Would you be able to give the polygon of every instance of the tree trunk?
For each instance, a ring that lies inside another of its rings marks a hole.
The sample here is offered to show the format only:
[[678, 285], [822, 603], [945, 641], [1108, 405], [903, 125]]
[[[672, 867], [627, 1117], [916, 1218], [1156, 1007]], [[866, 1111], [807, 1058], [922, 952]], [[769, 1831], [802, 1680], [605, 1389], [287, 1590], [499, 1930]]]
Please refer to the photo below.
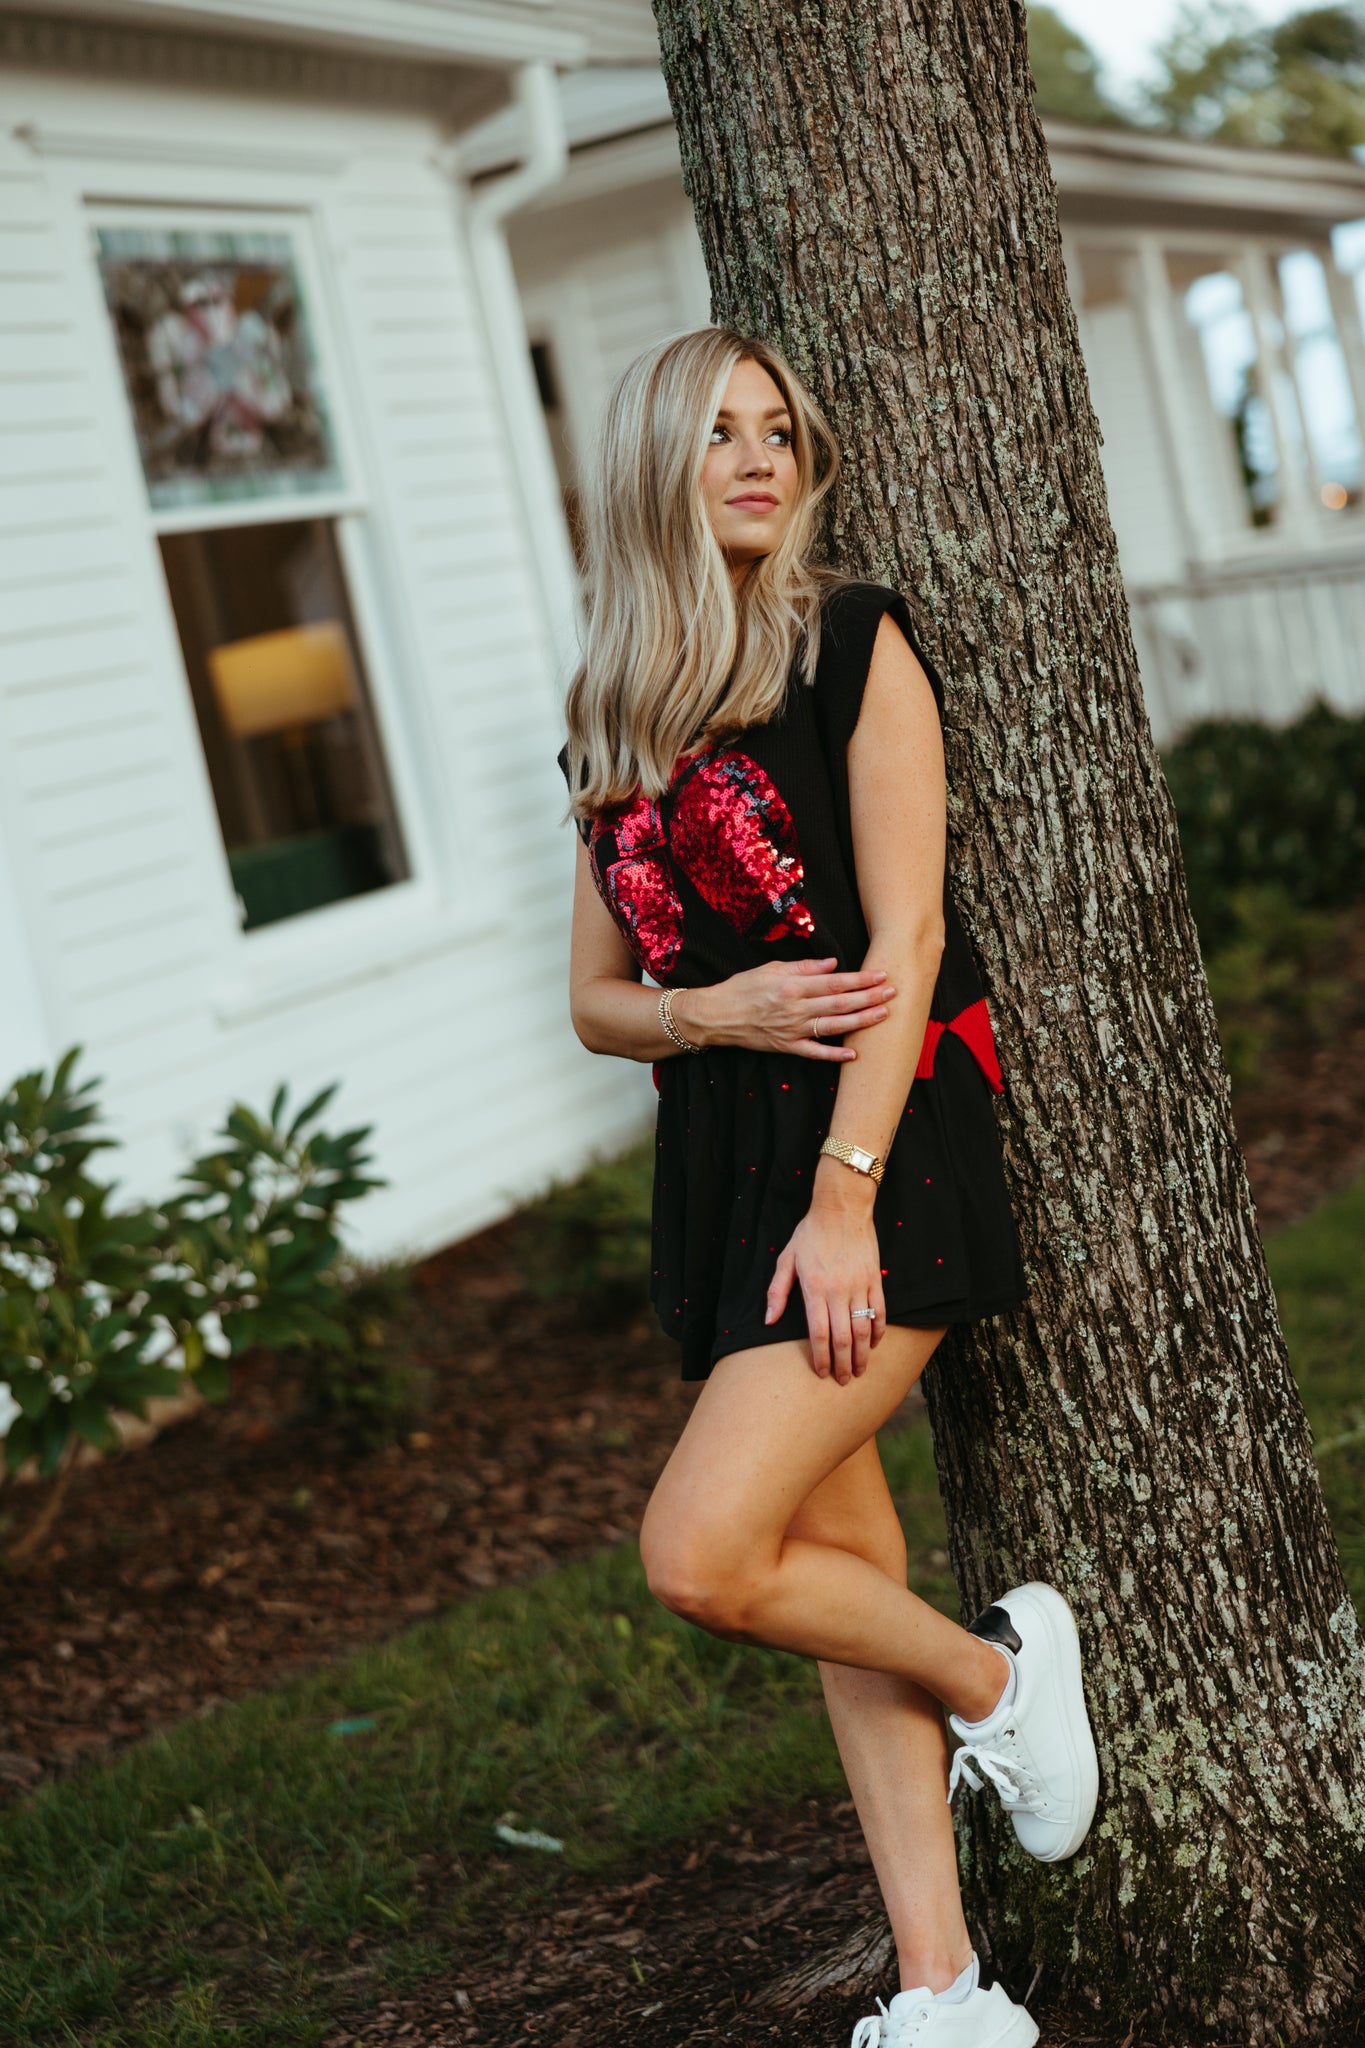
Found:
[[973, 1799], [961, 1825], [964, 1885], [984, 1950], [1018, 1993], [1039, 1964], [1046, 1991], [1102, 2002], [1106, 2015], [1259, 2043], [1315, 2040], [1354, 1993], [1365, 1914], [1365, 1656], [1321, 1498], [1311, 1441], [1276, 1317], [1183, 875], [1176, 830], [1140, 687], [1017, 0], [656, 0], [664, 66], [713, 290], [714, 314], [777, 340], [833, 418], [846, 461], [829, 522], [832, 560], [903, 590], [947, 685], [950, 874], [986, 985], [1006, 1075], [1000, 1127], [1031, 1285], [1021, 1310], [949, 1337], [926, 1384], [956, 1575], [967, 1613], [1022, 1579], [1043, 1578], [1066, 1591], [1080, 1623], [1102, 1771], [1101, 1810], [1081, 1855], [1059, 1868], [1030, 1862], [992, 1800]]

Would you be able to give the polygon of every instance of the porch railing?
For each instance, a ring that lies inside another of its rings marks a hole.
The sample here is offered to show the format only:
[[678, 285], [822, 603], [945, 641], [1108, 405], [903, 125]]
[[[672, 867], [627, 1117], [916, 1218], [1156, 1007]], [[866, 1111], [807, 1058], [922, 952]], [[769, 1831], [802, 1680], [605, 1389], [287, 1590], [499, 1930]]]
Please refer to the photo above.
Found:
[[1224, 569], [1200, 569], [1180, 583], [1130, 587], [1129, 597], [1147, 707], [1158, 746], [1165, 745], [1193, 722], [1206, 717], [1260, 717], [1273, 724], [1289, 723], [1319, 694], [1336, 709], [1350, 713], [1365, 711], [1365, 553]]

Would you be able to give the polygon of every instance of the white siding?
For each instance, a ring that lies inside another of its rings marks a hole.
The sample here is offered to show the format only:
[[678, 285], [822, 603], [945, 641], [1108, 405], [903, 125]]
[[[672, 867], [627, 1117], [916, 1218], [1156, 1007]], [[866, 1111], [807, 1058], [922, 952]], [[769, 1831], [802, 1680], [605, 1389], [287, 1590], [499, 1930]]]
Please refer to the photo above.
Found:
[[[0, 96], [4, 132], [36, 116], [70, 132], [165, 134], [165, 162], [145, 140], [116, 171], [120, 201], [164, 201], [184, 130], [222, 145], [199, 150], [184, 195], [202, 205], [277, 204], [312, 224], [323, 306], [369, 511], [345, 536], [348, 566], [415, 874], [410, 884], [256, 933], [241, 934], [82, 213], [105, 180], [72, 148], [61, 162], [7, 143], [0, 165], [0, 878], [10, 873], [34, 970], [30, 995], [0, 1036], [7, 1072], [80, 1041], [126, 1150], [118, 1170], [131, 1189], [159, 1192], [236, 1096], [262, 1105], [281, 1078], [301, 1093], [341, 1078], [335, 1118], [375, 1124], [376, 1167], [391, 1183], [356, 1210], [362, 1250], [425, 1249], [492, 1220], [523, 1194], [639, 1125], [652, 1099], [646, 1068], [588, 1057], [571, 1033], [566, 994], [573, 832], [556, 824], [565, 793], [553, 758], [562, 736], [536, 590], [452, 190], [431, 165], [439, 137], [421, 118], [270, 108], [268, 127], [249, 106], [11, 77]], [[335, 168], [271, 177], [270, 135], [327, 141]], [[0, 888], [0, 942], [16, 917]]]

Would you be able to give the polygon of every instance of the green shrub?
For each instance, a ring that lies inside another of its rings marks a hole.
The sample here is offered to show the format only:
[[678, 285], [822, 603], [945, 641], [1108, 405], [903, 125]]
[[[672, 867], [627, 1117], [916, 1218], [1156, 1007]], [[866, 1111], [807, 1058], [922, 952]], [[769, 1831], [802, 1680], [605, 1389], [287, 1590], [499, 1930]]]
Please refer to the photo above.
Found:
[[252, 1345], [346, 1345], [347, 1331], [335, 1314], [342, 1295], [333, 1270], [341, 1248], [334, 1227], [341, 1204], [382, 1183], [364, 1174], [366, 1129], [330, 1136], [315, 1127], [335, 1089], [324, 1090], [286, 1123], [287, 1090], [280, 1088], [265, 1120], [238, 1104], [226, 1119], [221, 1145], [184, 1170], [181, 1189], [162, 1205], [120, 1205], [89, 1169], [93, 1156], [116, 1142], [99, 1132], [94, 1083], [72, 1080], [79, 1049], [70, 1050], [49, 1079], [40, 1071], [21, 1076], [0, 1101], [0, 1378], [18, 1407], [5, 1440], [5, 1466], [11, 1472], [31, 1457], [50, 1475], [76, 1438], [108, 1451], [119, 1441], [110, 1416], [118, 1410], [143, 1416], [148, 1398], [180, 1392], [189, 1376], [206, 1399], [221, 1400], [230, 1389], [228, 1358]]
[[368, 1265], [343, 1263], [336, 1275], [342, 1291], [335, 1313], [341, 1337], [308, 1347], [301, 1360], [304, 1402], [301, 1419], [338, 1427], [359, 1451], [394, 1441], [415, 1425], [429, 1398], [430, 1374], [413, 1359], [406, 1340], [407, 1314], [413, 1292], [411, 1264], [397, 1261]]
[[1311, 1043], [1324, 1041], [1333, 1029], [1342, 983], [1318, 971], [1330, 954], [1340, 922], [1338, 914], [1299, 908], [1280, 884], [1248, 884], [1231, 890], [1229, 900], [1236, 935], [1207, 957], [1205, 965], [1225, 1059], [1234, 1084], [1254, 1081], [1267, 1057], [1295, 1038]]
[[1206, 958], [1226, 945], [1246, 940], [1246, 920], [1234, 903], [1234, 892], [1250, 885], [1277, 885], [1294, 906], [1319, 910], [1345, 907], [1365, 896], [1365, 717], [1339, 714], [1319, 699], [1292, 725], [1276, 728], [1257, 720], [1207, 720], [1188, 730], [1163, 756], [1162, 764], [1175, 806], [1191, 904]]
[[557, 1180], [516, 1214], [512, 1236], [512, 1254], [528, 1290], [538, 1301], [571, 1302], [587, 1315], [626, 1315], [647, 1305], [651, 1252], [651, 1204], [655, 1145], [652, 1129], [617, 1157], [595, 1160], [581, 1176], [569, 1181]]
[[1258, 720], [1207, 720], [1190, 729], [1162, 758], [1175, 807], [1188, 887], [1228, 1069], [1235, 1084], [1252, 1082], [1268, 1057], [1296, 1037], [1320, 1041], [1335, 1027], [1341, 984], [1324, 972], [1345, 907], [1365, 898], [1365, 716], [1343, 716], [1318, 699], [1291, 725], [1277, 728]]

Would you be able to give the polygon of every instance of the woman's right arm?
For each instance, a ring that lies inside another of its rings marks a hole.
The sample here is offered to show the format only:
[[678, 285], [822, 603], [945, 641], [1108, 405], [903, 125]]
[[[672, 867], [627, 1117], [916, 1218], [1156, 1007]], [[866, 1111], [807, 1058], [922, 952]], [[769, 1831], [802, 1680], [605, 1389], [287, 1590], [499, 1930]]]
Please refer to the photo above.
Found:
[[[678, 990], [672, 1006], [673, 1019], [694, 1046], [743, 1045], [837, 1062], [857, 1058], [854, 1048], [816, 1040], [811, 1029], [817, 1017], [827, 1038], [838, 1037], [884, 1020], [895, 992], [881, 968], [835, 973], [833, 957], [823, 960], [773, 961], [710, 986]], [[578, 837], [570, 968], [570, 1013], [577, 1036], [590, 1051], [651, 1063], [680, 1053], [664, 1031], [658, 1012], [659, 991], [642, 985], [642, 970], [594, 885], [587, 845]]]

